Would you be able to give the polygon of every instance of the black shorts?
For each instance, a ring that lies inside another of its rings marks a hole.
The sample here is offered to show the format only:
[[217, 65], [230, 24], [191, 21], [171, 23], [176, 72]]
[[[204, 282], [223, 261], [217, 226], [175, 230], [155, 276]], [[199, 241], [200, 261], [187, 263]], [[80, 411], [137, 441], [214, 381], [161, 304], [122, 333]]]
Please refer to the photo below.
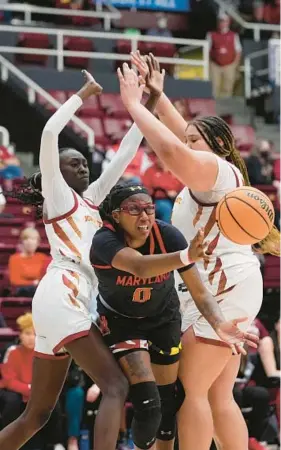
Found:
[[160, 315], [138, 319], [134, 318], [128, 318], [109, 312], [100, 316], [100, 329], [107, 345], [112, 351], [115, 357], [118, 359], [128, 353], [138, 350], [144, 350], [149, 351], [152, 363], [162, 365], [168, 365], [177, 362], [179, 359], [181, 347], [181, 318], [179, 309], [167, 308]]

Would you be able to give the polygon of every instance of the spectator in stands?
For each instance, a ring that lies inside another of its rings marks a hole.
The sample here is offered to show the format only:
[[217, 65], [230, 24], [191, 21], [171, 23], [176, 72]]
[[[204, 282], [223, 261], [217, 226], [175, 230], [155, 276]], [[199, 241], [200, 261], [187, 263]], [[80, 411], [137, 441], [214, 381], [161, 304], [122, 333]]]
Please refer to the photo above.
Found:
[[155, 157], [155, 163], [146, 170], [142, 176], [142, 181], [149, 191], [155, 202], [156, 208], [156, 215], [159, 219], [169, 223], [171, 221], [171, 217], [174, 201], [179, 192], [183, 189], [183, 185], [178, 179], [174, 177], [172, 173], [166, 169], [161, 160]]
[[67, 423], [67, 429], [68, 441], [67, 450], [79, 450], [78, 441], [80, 434], [80, 429], [83, 413], [85, 396], [83, 387], [84, 385], [84, 376], [82, 370], [72, 361], [68, 374], [65, 387], [65, 404]]
[[21, 178], [23, 175], [22, 169], [21, 169], [19, 160], [11, 150], [4, 146], [0, 146], [0, 178], [2, 178], [5, 180], [11, 180], [15, 178]]
[[152, 36], [161, 37], [165, 37], [170, 38], [168, 37], [173, 37], [168, 27], [168, 20], [165, 14], [161, 13], [159, 13], [158, 15], [157, 13], [157, 18], [156, 27], [150, 28], [152, 29], [147, 30], [146, 34]]
[[266, 139], [259, 141], [249, 157], [246, 162], [249, 178], [252, 185], [272, 185], [274, 178], [273, 166], [274, 164], [272, 156], [272, 147]]
[[10, 256], [8, 267], [9, 267], [9, 276], [11, 285], [16, 288], [16, 296], [23, 296], [32, 297], [40, 280], [45, 272], [47, 262], [50, 257], [40, 252], [36, 252], [40, 241], [40, 236], [38, 231], [34, 228], [26, 228], [20, 233], [21, 251]]
[[[1, 391], [2, 409], [2, 425], [5, 426], [17, 418], [23, 411], [29, 398], [31, 392], [32, 370], [35, 342], [35, 335], [31, 313], [27, 313], [17, 318], [17, 323], [20, 330], [20, 344], [12, 346], [6, 351], [2, 368], [2, 375], [5, 392]], [[61, 440], [61, 419], [56, 409], [50, 424], [48, 424], [40, 435], [35, 436], [32, 443], [36, 449], [42, 447], [37, 443], [42, 436], [43, 443], [52, 443], [54, 450], [64, 450], [64, 447], [59, 443]]]
[[238, 34], [230, 30], [230, 18], [225, 14], [221, 14], [218, 18], [218, 23], [217, 30], [212, 32], [208, 33], [206, 37], [209, 42], [210, 48], [210, 75], [213, 87], [213, 92], [215, 97], [230, 97], [232, 96], [237, 73], [241, 57], [242, 48]]
[[270, 2], [264, 6], [263, 14], [263, 18], [265, 23], [273, 24], [277, 25], [280, 24], [280, 0], [270, 0]]
[[270, 336], [266, 336], [260, 341], [259, 350], [259, 358], [252, 377], [258, 386], [263, 386], [270, 388], [271, 394], [274, 394], [277, 418], [280, 428], [280, 379], [281, 375], [280, 362], [280, 317], [279, 317]]

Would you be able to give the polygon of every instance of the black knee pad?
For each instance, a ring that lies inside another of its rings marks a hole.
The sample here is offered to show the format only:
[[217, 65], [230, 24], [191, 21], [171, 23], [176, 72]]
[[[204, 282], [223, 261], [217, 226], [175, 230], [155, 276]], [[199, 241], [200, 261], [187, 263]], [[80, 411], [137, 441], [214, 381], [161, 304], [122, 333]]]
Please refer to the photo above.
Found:
[[134, 417], [132, 423], [132, 432], [135, 445], [139, 448], [145, 450], [149, 449], [155, 443], [157, 431], [158, 431], [161, 421], [161, 402], [159, 392], [155, 382], [143, 382], [130, 386], [130, 396], [134, 409]]
[[180, 408], [184, 400], [185, 396], [184, 390], [182, 384], [178, 378], [176, 382], [168, 385], [158, 386], [161, 402], [162, 418], [160, 426], [157, 434], [157, 438], [163, 441], [168, 441], [174, 439], [176, 432], [176, 413]]

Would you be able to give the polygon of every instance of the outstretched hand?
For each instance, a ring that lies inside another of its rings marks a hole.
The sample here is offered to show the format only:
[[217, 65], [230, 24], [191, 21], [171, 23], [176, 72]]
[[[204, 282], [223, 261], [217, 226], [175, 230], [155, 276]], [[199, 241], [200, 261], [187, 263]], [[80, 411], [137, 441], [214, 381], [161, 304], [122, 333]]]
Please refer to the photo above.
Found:
[[246, 355], [246, 351], [242, 345], [244, 343], [253, 348], [257, 348], [259, 342], [259, 338], [255, 335], [250, 333], [244, 332], [239, 329], [237, 325], [248, 320], [245, 316], [244, 318], [239, 318], [224, 322], [220, 323], [220, 325], [216, 328], [216, 332], [221, 339], [230, 346], [234, 354], [242, 354]]
[[118, 77], [120, 85], [120, 94], [124, 105], [129, 111], [132, 106], [136, 104], [140, 104], [142, 97], [144, 89], [144, 85], [139, 83], [139, 79], [137, 75], [134, 70], [130, 69], [127, 63], [124, 63], [122, 67], [122, 71], [119, 67], [117, 70]]
[[155, 95], [160, 96], [163, 91], [164, 87], [165, 71], [164, 69], [160, 70], [160, 65], [158, 61], [151, 52], [148, 56], [142, 56], [139, 51], [131, 52], [131, 61], [137, 68], [139, 72], [141, 81], [145, 83], [146, 88], [145, 90], [150, 93]]
[[93, 95], [99, 95], [102, 93], [103, 89], [102, 87], [87, 70], [82, 70], [82, 73], [84, 77], [85, 81], [85, 83], [83, 87], [78, 91], [77, 95], [79, 95], [80, 96], [82, 100], [86, 100], [88, 98]]
[[206, 249], [209, 243], [207, 242], [204, 243], [204, 228], [200, 228], [195, 236], [190, 243], [189, 247], [188, 248], [188, 255], [190, 260], [194, 262], [195, 262], [201, 259], [204, 259], [204, 261], [209, 262], [210, 256], [206, 253]]

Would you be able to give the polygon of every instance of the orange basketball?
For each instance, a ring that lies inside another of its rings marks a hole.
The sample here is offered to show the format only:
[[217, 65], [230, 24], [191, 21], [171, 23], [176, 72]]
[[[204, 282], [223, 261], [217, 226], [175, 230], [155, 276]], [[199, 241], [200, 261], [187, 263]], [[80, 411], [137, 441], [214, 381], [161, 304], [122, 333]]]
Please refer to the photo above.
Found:
[[243, 245], [251, 245], [260, 241], [266, 237], [273, 227], [275, 215], [274, 208], [269, 198], [261, 191], [252, 187], [244, 186], [236, 189], [224, 196], [217, 205], [216, 212], [216, 219], [220, 230], [225, 237], [235, 243]]

